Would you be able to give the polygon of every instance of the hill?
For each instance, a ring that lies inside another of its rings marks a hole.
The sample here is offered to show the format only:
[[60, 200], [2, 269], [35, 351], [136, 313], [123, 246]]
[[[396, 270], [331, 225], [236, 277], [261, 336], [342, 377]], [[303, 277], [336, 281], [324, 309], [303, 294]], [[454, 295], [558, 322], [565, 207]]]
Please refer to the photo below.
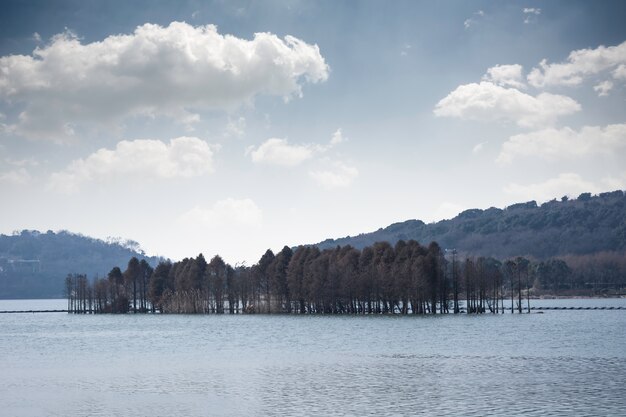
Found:
[[124, 269], [130, 258], [134, 256], [140, 259], [145, 259], [154, 267], [160, 259], [155, 257], [146, 257], [136, 242], [116, 239], [105, 241], [76, 234], [65, 231], [41, 233], [37, 231], [24, 230], [10, 235], [0, 235], [0, 299], [19, 298], [58, 298], [63, 297], [64, 280], [68, 273], [84, 273], [92, 277], [105, 275], [116, 265]]
[[391, 225], [373, 232], [337, 239], [329, 239], [315, 245], [322, 249], [348, 244], [360, 249], [379, 241], [387, 241], [393, 244], [398, 241], [413, 239], [421, 243], [436, 241], [444, 248], [454, 248], [461, 253], [480, 256], [490, 256], [501, 259], [516, 256], [528, 256], [541, 259], [570, 254], [583, 255], [607, 251], [626, 251], [626, 197], [623, 191], [614, 191], [593, 196], [589, 193], [583, 193], [576, 199], [563, 198], [559, 201], [553, 200], [540, 205], [533, 201], [511, 205], [503, 209], [496, 208], [467, 210], [452, 219], [426, 224], [419, 220], [411, 220]]

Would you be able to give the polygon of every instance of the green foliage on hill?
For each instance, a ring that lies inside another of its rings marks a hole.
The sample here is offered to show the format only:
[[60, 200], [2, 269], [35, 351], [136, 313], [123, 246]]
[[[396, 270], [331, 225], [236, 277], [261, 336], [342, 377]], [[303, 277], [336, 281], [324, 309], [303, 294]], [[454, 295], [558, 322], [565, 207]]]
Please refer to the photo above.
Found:
[[570, 254], [579, 255], [626, 250], [626, 197], [623, 191], [614, 191], [593, 196], [589, 193], [584, 193], [572, 200], [563, 197], [561, 201], [553, 200], [538, 206], [535, 201], [511, 205], [505, 209], [491, 208], [485, 210], [475, 209], [466, 210], [454, 218], [430, 224], [417, 220], [412, 220], [393, 224], [377, 231], [356, 236], [324, 241], [316, 245], [321, 249], [348, 244], [358, 248], [369, 246], [378, 241], [387, 241], [393, 244], [398, 241], [412, 239], [424, 243], [436, 241], [444, 248], [454, 248], [463, 253], [479, 256], [489, 256], [501, 259], [522, 255], [542, 259]]
[[136, 242], [130, 241], [122, 242], [118, 240], [109, 242], [63, 231], [56, 233], [49, 231], [45, 233], [25, 230], [11, 235], [0, 235], [0, 299], [17, 298], [63, 298], [64, 281], [68, 273], [84, 273], [92, 277], [105, 275], [116, 265], [124, 265], [134, 256], [156, 266], [160, 258], [145, 256]]

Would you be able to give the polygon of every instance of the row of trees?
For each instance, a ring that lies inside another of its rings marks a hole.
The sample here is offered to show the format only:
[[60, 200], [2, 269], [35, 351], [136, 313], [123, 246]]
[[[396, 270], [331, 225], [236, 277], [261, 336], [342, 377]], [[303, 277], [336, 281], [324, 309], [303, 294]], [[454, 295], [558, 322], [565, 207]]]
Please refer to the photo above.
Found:
[[536, 201], [514, 204], [502, 209], [492, 207], [485, 210], [469, 209], [450, 219], [428, 224], [418, 220], [411, 220], [393, 224], [371, 233], [364, 233], [356, 236], [325, 240], [317, 245], [323, 249], [348, 244], [360, 248], [370, 245], [377, 241], [392, 241], [413, 239], [422, 242], [438, 241], [443, 246], [469, 252], [476, 255], [493, 256], [501, 260], [521, 255], [531, 256], [537, 259], [560, 258], [569, 254], [580, 255], [596, 254], [600, 252], [621, 252], [622, 256], [626, 250], [626, 194], [620, 190], [593, 196], [589, 193], [583, 193], [576, 199], [570, 199], [565, 196], [559, 201], [554, 200], [538, 205]]
[[511, 298], [511, 311], [522, 312], [522, 292], [528, 296], [530, 284], [529, 261], [519, 258], [502, 263], [492, 258], [468, 258], [460, 262], [455, 251], [445, 252], [435, 241], [426, 247], [411, 240], [400, 241], [394, 246], [386, 242], [379, 242], [360, 250], [347, 246], [321, 250], [314, 246], [301, 246], [293, 250], [286, 246], [275, 255], [270, 249], [251, 267], [241, 265], [233, 267], [216, 255], [208, 263], [202, 254], [173, 263], [161, 262], [153, 270], [147, 262], [132, 258], [124, 272], [116, 266], [106, 277], [90, 283], [84, 276], [67, 276], [68, 311], [104, 313], [216, 313], [369, 314], [397, 313], [402, 314], [472, 313], [505, 312], [505, 299]]
[[105, 279], [96, 279], [92, 282], [88, 282], [87, 275], [71, 274], [66, 277], [65, 284], [65, 293], [68, 299], [68, 312], [85, 313], [91, 312], [102, 313], [155, 312], [154, 307], [149, 296], [149, 286], [154, 272], [152, 267], [144, 260], [139, 261], [136, 257], [131, 257], [126, 269], [123, 273], [119, 267], [114, 267]]

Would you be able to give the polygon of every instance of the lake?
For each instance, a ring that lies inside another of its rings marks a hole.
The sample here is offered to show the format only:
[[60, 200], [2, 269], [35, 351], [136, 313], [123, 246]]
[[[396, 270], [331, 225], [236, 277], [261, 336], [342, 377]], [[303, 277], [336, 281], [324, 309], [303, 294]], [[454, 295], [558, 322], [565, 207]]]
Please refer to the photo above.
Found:
[[[569, 310], [519, 315], [445, 316], [425, 317], [375, 316], [258, 316], [124, 315], [70, 315], [62, 313], [0, 314], [0, 416], [164, 416], [401, 415], [483, 416], [492, 415], [626, 415], [626, 310]], [[0, 300], [0, 310], [66, 308], [65, 300]], [[532, 300], [532, 306], [626, 306], [626, 299], [602, 300]]]

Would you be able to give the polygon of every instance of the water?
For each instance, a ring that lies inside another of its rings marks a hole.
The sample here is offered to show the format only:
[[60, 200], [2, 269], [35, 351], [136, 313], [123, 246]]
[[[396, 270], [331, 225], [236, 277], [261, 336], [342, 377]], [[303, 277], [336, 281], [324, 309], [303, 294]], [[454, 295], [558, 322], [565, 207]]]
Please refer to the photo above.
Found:
[[[137, 416], [342, 415], [454, 415], [475, 416], [498, 415], [626, 415], [626, 310], [547, 311], [543, 314], [421, 317], [235, 316], [111, 315], [85, 316], [56, 313], [0, 315], [0, 416]], [[616, 300], [536, 300], [532, 305], [597, 306], [626, 306], [626, 299]], [[0, 309], [63, 309], [64, 300], [30, 301], [0, 301]]]

